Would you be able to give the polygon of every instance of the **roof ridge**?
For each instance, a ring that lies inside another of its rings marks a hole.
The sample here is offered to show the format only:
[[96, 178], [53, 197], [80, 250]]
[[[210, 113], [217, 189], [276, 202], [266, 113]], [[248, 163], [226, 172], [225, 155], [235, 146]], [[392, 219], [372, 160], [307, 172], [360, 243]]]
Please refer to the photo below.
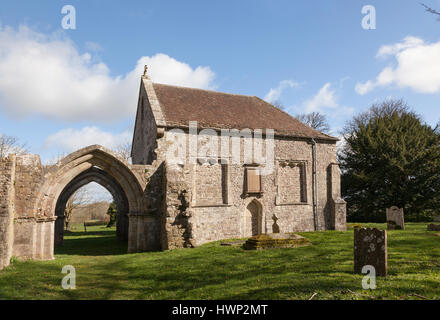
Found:
[[154, 86], [155, 84], [159, 85], [178, 88], [184, 89], [188, 89], [202, 91], [210, 92], [220, 94], [235, 96], [238, 96], [252, 98], [258, 98], [258, 97], [251, 95], [238, 94], [225, 92], [213, 90], [214, 89], [205, 89], [192, 87], [173, 85], [155, 82], [152, 82]]

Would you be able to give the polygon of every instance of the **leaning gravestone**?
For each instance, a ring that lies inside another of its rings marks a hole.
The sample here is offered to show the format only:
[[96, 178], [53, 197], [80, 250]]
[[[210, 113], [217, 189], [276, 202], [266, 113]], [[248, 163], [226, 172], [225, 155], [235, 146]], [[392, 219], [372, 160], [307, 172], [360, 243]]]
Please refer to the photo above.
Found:
[[361, 274], [363, 267], [369, 265], [374, 267], [377, 276], [387, 276], [387, 230], [382, 230], [367, 228], [356, 228], [354, 231], [354, 272]]
[[405, 228], [404, 217], [404, 213], [403, 208], [399, 208], [395, 206], [386, 209], [386, 214], [388, 230], [404, 230]]

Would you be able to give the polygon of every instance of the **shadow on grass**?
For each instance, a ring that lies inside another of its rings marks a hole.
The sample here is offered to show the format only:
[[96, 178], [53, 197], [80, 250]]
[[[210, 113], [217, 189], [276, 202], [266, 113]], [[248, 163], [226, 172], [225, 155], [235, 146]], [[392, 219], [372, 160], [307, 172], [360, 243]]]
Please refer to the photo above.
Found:
[[64, 234], [66, 236], [82, 237], [93, 236], [111, 236], [115, 235], [115, 231], [113, 230], [96, 230], [92, 231], [85, 232], [81, 231], [65, 231]]
[[66, 235], [63, 246], [55, 248], [55, 254], [87, 256], [97, 256], [118, 255], [127, 254], [127, 242], [119, 241], [116, 239], [116, 235], [114, 231], [109, 231], [93, 231], [85, 233], [83, 232], [73, 232]]

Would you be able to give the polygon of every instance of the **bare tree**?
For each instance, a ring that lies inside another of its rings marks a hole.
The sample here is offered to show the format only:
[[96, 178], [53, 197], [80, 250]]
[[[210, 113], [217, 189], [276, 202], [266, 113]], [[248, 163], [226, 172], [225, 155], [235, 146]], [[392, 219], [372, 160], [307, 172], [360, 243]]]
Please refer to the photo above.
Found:
[[129, 162], [131, 158], [131, 153], [132, 145], [130, 142], [126, 141], [126, 142], [119, 144], [113, 151], [121, 158]]
[[426, 11], [430, 13], [438, 16], [437, 20], [440, 21], [440, 12], [436, 10], [435, 10], [423, 3], [420, 3], [420, 5], [422, 5], [426, 10]]
[[44, 166], [51, 166], [56, 164], [60, 162], [63, 158], [67, 156], [67, 153], [63, 152], [59, 152], [56, 156], [54, 156], [49, 159], [45, 161]]
[[318, 112], [311, 112], [313, 113], [304, 114], [300, 114], [296, 116], [297, 119], [316, 130], [320, 131], [321, 132], [327, 133], [330, 131], [330, 127], [328, 123], [328, 121], [325, 115]]
[[284, 111], [286, 109], [282, 102], [280, 100], [276, 100], [276, 101], [271, 102], [272, 105], [279, 109]]
[[0, 134], [0, 158], [2, 158], [6, 157], [10, 154], [14, 154], [19, 155], [25, 154], [28, 152], [27, 148], [26, 143], [21, 143], [18, 138], [11, 136], [6, 135], [4, 134]]
[[64, 214], [65, 219], [64, 220], [65, 225], [65, 229], [68, 230], [70, 222], [71, 222], [74, 210], [83, 205], [90, 203], [92, 199], [86, 188], [80, 188], [71, 196], [67, 202]]

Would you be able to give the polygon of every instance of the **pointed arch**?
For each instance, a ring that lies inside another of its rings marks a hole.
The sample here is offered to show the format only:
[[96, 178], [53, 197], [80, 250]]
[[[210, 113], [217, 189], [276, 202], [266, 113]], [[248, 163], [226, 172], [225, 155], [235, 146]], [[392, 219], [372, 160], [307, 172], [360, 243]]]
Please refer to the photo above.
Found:
[[65, 219], [64, 214], [67, 202], [74, 193], [81, 188], [91, 182], [97, 183], [106, 189], [112, 196], [117, 208], [117, 213], [116, 230], [118, 239], [124, 241], [128, 241], [128, 219], [129, 207], [128, 200], [124, 191], [118, 182], [110, 175], [105, 171], [97, 167], [93, 167], [76, 176], [63, 190], [57, 200], [55, 208], [55, 214], [57, 218], [55, 225], [55, 246], [62, 245], [64, 236], [64, 225]]
[[34, 211], [37, 217], [55, 217], [56, 204], [63, 190], [76, 178], [85, 172], [90, 172], [89, 177], [82, 180], [84, 183], [88, 178], [91, 182], [93, 176], [97, 179], [102, 179], [104, 175], [108, 178], [114, 179], [122, 189], [128, 201], [129, 212], [135, 214], [141, 213], [144, 207], [143, 202], [143, 198], [142, 179], [135, 172], [131, 170], [131, 165], [110, 151], [103, 147], [98, 145], [93, 145], [88, 147], [81, 149], [67, 156], [56, 164], [48, 168], [45, 177], [45, 181], [37, 197], [37, 200], [34, 206]]
[[252, 199], [254, 200], [249, 201], [245, 208], [243, 212], [241, 224], [242, 224], [241, 232], [243, 237], [249, 237], [257, 235], [263, 233], [263, 207], [261, 203], [256, 199]]

